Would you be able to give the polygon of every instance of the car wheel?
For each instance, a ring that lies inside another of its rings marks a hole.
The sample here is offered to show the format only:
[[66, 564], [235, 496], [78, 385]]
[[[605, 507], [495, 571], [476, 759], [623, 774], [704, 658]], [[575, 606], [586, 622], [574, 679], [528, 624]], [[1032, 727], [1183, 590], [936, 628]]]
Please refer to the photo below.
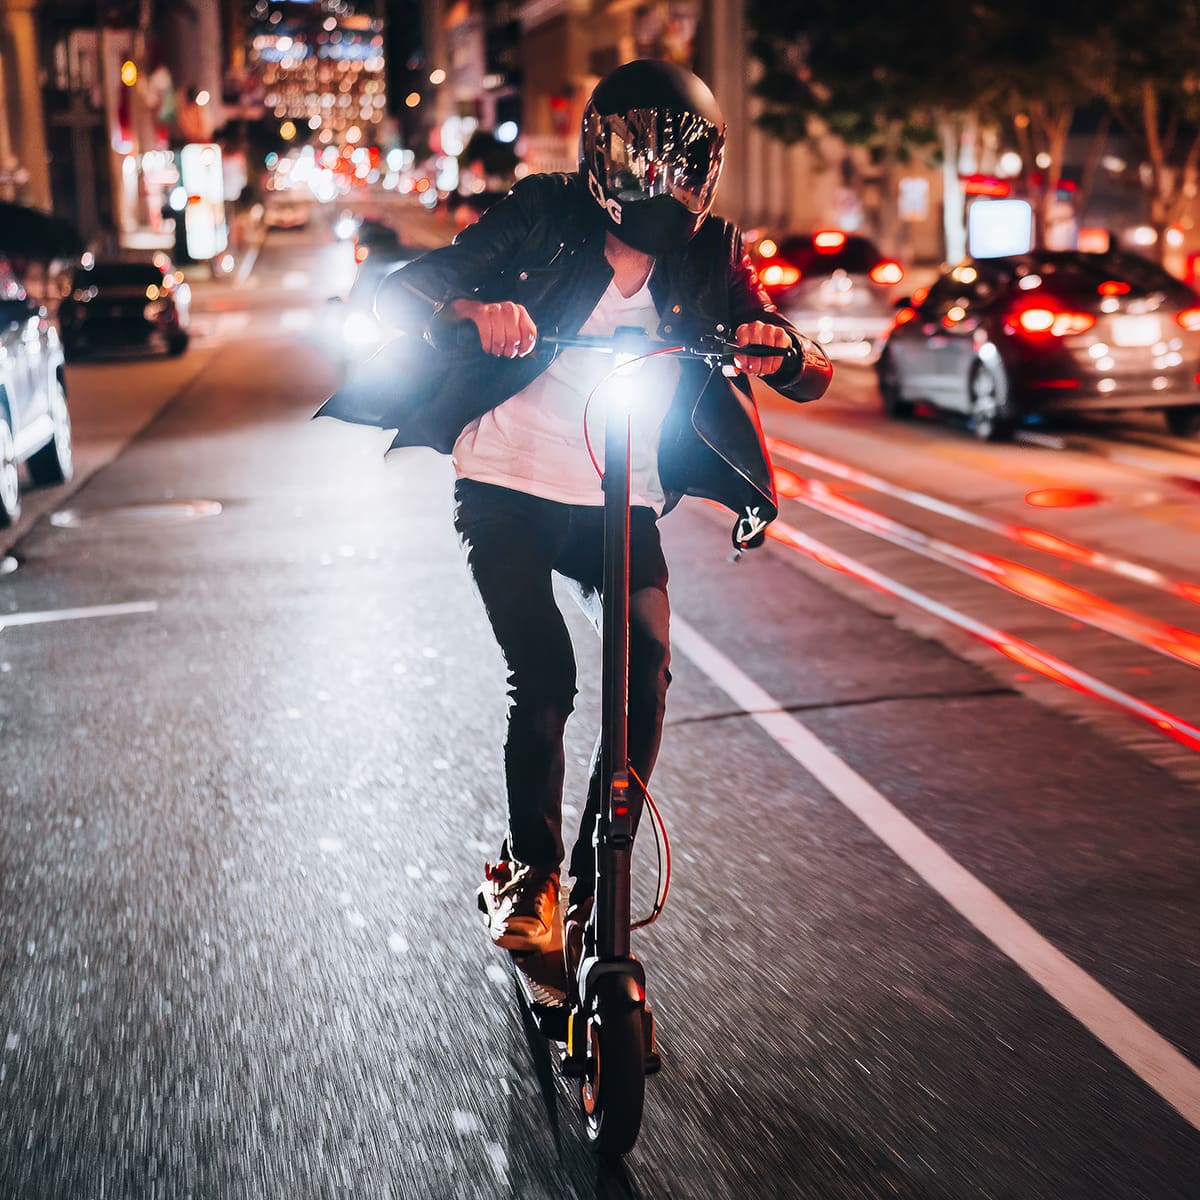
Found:
[[181, 356], [187, 349], [190, 341], [189, 335], [185, 332], [182, 332], [171, 335], [168, 341], [168, 352], [170, 356], [175, 357]]
[[51, 414], [54, 425], [54, 433], [52, 439], [29, 458], [27, 464], [30, 477], [35, 485], [53, 486], [67, 482], [73, 475], [72, 439], [70, 418], [63, 386], [58, 381], [51, 399]]
[[895, 419], [905, 419], [913, 416], [915, 409], [914, 403], [903, 398], [901, 390], [898, 371], [890, 352], [886, 348], [882, 353], [876, 365], [876, 371], [879, 390], [885, 415]]
[[1188, 405], [1168, 408], [1163, 411], [1168, 430], [1173, 435], [1181, 437], [1191, 437], [1200, 434], [1200, 405]]
[[1001, 381], [996, 371], [982, 363], [976, 363], [972, 370], [969, 382], [969, 423], [974, 434], [980, 441], [995, 442], [1009, 440], [1015, 430], [1015, 424], [1001, 395]]
[[0, 528], [13, 524], [19, 518], [21, 505], [18, 466], [14, 437], [7, 414], [0, 410]]

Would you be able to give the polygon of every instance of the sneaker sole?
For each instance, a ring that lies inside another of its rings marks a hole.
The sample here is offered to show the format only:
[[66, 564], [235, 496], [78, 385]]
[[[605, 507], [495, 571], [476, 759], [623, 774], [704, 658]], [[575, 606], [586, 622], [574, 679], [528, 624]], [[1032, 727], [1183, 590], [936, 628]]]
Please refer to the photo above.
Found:
[[553, 947], [553, 938], [550, 932], [537, 940], [525, 934], [507, 932], [496, 936], [492, 936], [493, 943], [500, 948], [516, 954], [541, 954], [549, 952]]

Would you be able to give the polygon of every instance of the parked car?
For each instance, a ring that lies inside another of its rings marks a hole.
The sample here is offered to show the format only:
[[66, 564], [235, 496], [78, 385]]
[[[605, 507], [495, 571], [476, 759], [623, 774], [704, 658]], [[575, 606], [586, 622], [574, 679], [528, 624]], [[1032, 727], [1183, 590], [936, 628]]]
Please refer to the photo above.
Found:
[[7, 263], [0, 259], [0, 528], [14, 523], [20, 514], [20, 464], [24, 463], [30, 482], [36, 485], [51, 485], [66, 482], [72, 475], [71, 427], [66, 398], [64, 357], [58, 334], [45, 309], [32, 304]]
[[781, 312], [806, 334], [817, 340], [832, 358], [872, 363], [878, 356], [882, 342], [893, 322], [892, 294], [905, 275], [900, 265], [882, 254], [868, 238], [838, 230], [825, 230], [779, 240], [763, 239], [757, 245], [757, 277]]
[[161, 252], [151, 261], [124, 259], [85, 259], [92, 264], [75, 271], [71, 293], [62, 300], [58, 315], [66, 356], [73, 359], [88, 353], [117, 348], [162, 346], [172, 357], [184, 353], [189, 342], [190, 289]]
[[304, 200], [289, 198], [269, 199], [266, 205], [264, 219], [267, 228], [275, 230], [298, 230], [306, 228], [310, 219], [310, 205]]
[[1200, 295], [1155, 264], [1134, 254], [1055, 251], [1008, 258], [968, 260], [941, 275], [924, 296], [915, 296], [900, 305], [876, 371], [885, 410], [894, 417], [909, 416], [918, 400], [967, 417], [976, 435], [985, 441], [1008, 437], [1021, 422], [1067, 411], [1162, 410], [1169, 431], [1182, 437], [1200, 433]]

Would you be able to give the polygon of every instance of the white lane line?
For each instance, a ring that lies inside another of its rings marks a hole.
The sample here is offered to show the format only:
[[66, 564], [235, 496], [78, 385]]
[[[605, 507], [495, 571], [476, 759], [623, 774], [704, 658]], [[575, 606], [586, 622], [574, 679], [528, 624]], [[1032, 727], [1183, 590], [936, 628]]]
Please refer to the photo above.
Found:
[[246, 286], [258, 258], [265, 240], [265, 236], [249, 247], [238, 268], [235, 277], [235, 286]]
[[1200, 1130], [1200, 1068], [1061, 952], [923, 832], [768, 694], [688, 623], [672, 615], [672, 642], [790, 755], [948, 903], [1028, 975], [1195, 1128]]
[[0, 615], [0, 631], [8, 627], [65, 621], [117, 616], [154, 612], [159, 607], [156, 601], [143, 601], [69, 609], [21, 612]]

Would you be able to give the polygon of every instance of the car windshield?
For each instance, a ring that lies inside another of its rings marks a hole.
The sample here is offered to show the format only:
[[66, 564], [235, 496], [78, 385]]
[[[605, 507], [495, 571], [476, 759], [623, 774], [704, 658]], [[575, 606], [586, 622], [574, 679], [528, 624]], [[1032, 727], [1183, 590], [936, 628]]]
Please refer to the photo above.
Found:
[[163, 282], [163, 272], [153, 265], [138, 263], [97, 263], [91, 270], [80, 272], [76, 282], [102, 286], [134, 286], [143, 287], [155, 284], [160, 286]]
[[1090, 254], [1078, 252], [1045, 252], [1010, 261], [1012, 272], [1018, 276], [1036, 274], [1057, 294], [1065, 298], [1094, 301], [1105, 283], [1125, 285], [1128, 290], [1116, 294], [1141, 297], [1158, 292], [1181, 302], [1186, 302], [1194, 295], [1188, 287], [1157, 264], [1138, 255], [1119, 251], [1103, 254]]
[[828, 250], [815, 246], [813, 236], [806, 235], [782, 240], [779, 244], [777, 256], [798, 268], [803, 276], [830, 274], [839, 269], [851, 274], [867, 274], [884, 258], [872, 242], [861, 236], [847, 235], [841, 245]]

